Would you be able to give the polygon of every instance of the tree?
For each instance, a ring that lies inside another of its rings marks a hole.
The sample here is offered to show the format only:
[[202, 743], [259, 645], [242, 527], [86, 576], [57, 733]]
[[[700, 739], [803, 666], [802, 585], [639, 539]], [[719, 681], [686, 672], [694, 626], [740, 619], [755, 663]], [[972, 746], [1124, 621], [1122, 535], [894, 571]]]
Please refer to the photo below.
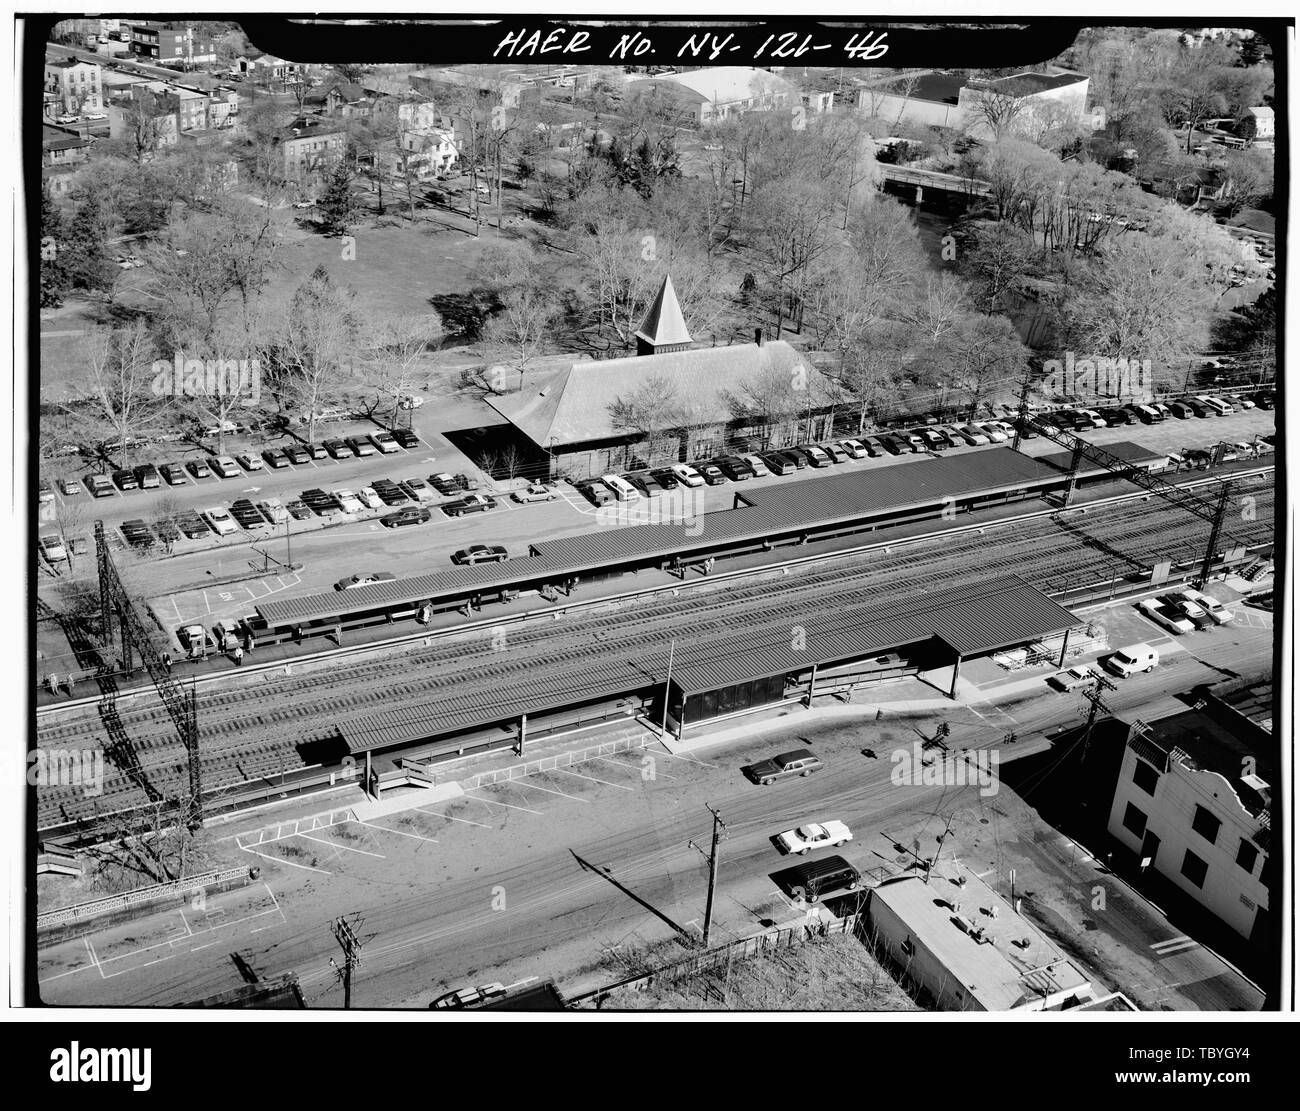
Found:
[[143, 320], [129, 326], [109, 333], [94, 332], [84, 345], [80, 376], [73, 385], [72, 394], [86, 399], [86, 407], [68, 408], [69, 414], [84, 425], [80, 431], [82, 442], [93, 443], [103, 457], [107, 445], [116, 443], [119, 465], [130, 466], [130, 452], [134, 439], [157, 410], [160, 397], [155, 393], [152, 363], [156, 351]]
[[562, 309], [554, 294], [547, 290], [528, 287], [514, 287], [502, 293], [499, 310], [492, 315], [482, 330], [482, 338], [487, 349], [505, 364], [520, 373], [520, 389], [528, 363], [546, 348], [550, 328]]
[[127, 102], [121, 108], [121, 133], [126, 139], [131, 156], [137, 163], [142, 163], [157, 151], [175, 123], [174, 114], [168, 111], [169, 106], [160, 95], [145, 88], [136, 88]]
[[435, 313], [423, 315], [410, 315], [384, 319], [372, 327], [368, 340], [371, 385], [377, 390], [376, 409], [380, 400], [391, 399], [392, 408], [388, 420], [389, 427], [395, 427], [403, 399], [412, 393], [418, 364], [428, 349], [443, 333], [442, 319]]
[[62, 213], [54, 201], [47, 182], [43, 181], [41, 189], [40, 222], [40, 255], [39, 300], [40, 308], [52, 308], [60, 306], [69, 283], [69, 277], [63, 256], [66, 249], [64, 241], [64, 227]]
[[1187, 134], [1185, 152], [1191, 154], [1193, 131], [1206, 121], [1222, 115], [1229, 105], [1220, 87], [1219, 67], [1194, 66], [1165, 88], [1163, 109], [1167, 120], [1172, 125], [1187, 127]]
[[1007, 294], [1016, 289], [1030, 268], [1036, 253], [1031, 239], [1026, 233], [1008, 223], [1001, 222], [978, 230], [973, 246], [962, 252], [959, 265], [960, 271], [973, 286], [973, 298], [983, 311], [991, 315], [1006, 309], [1005, 299]]
[[318, 205], [319, 224], [324, 234], [332, 236], [342, 236], [347, 235], [356, 211], [351, 188], [352, 171], [348, 158], [340, 158], [333, 170]]
[[608, 407], [611, 424], [615, 429], [638, 433], [642, 438], [641, 445], [646, 461], [652, 464], [660, 460], [665, 434], [680, 422], [680, 397], [674, 383], [664, 375], [652, 375], [627, 394], [618, 396]]
[[968, 312], [968, 301], [965, 286], [958, 277], [946, 272], [927, 275], [923, 295], [908, 312], [907, 319], [913, 326], [924, 343], [937, 346]]
[[748, 234], [760, 257], [764, 260], [773, 283], [772, 300], [775, 316], [774, 338], [781, 338], [788, 307], [788, 290], [793, 290], [796, 316], [802, 317], [802, 296], [808, 268], [831, 244], [834, 210], [829, 190], [823, 183], [805, 177], [801, 180], [773, 181], [755, 191], [747, 216]]
[[117, 276], [117, 270], [108, 254], [106, 229], [98, 200], [94, 194], [87, 194], [80, 200], [67, 227], [63, 256], [65, 269], [71, 288], [95, 292], [111, 290]]
[[319, 403], [341, 379], [345, 365], [350, 368], [356, 353], [362, 325], [350, 291], [336, 287], [323, 266], [318, 266], [293, 295], [284, 329], [273, 353], [273, 361], [288, 391], [303, 410], [307, 423], [307, 439], [314, 439]]
[[1028, 353], [1010, 320], [1002, 316], [966, 313], [959, 317], [941, 340], [942, 356], [941, 361], [951, 388], [965, 392], [973, 415], [981, 403], [999, 384], [1018, 379], [1023, 373]]
[[1271, 152], [1255, 149], [1226, 152], [1218, 167], [1224, 188], [1223, 201], [1233, 215], [1244, 207], [1252, 207], [1273, 196], [1274, 182], [1274, 161]]
[[969, 110], [977, 127], [987, 131], [995, 142], [1012, 133], [1016, 125], [1027, 113], [1027, 99], [1003, 93], [991, 87], [986, 86], [972, 91]]
[[730, 412], [733, 420], [759, 426], [765, 445], [770, 444], [774, 427], [803, 413], [807, 406], [807, 397], [810, 386], [807, 374], [798, 383], [790, 371], [772, 365], [740, 382], [736, 391], [722, 391], [719, 396]]

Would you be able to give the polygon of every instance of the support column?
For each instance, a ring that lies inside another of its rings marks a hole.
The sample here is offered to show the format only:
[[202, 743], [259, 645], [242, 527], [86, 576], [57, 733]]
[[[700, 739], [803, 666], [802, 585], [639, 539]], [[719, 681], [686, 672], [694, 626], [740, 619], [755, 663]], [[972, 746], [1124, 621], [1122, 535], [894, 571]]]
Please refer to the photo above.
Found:
[[371, 751], [367, 750], [365, 755], [366, 757], [364, 790], [368, 797], [371, 793], [372, 777], [372, 768]]
[[1058, 668], [1063, 668], [1065, 664], [1067, 651], [1071, 630], [1067, 629], [1064, 634], [1060, 656], [1057, 664]]
[[810, 708], [812, 707], [815, 690], [815, 685], [817, 674], [817, 665], [815, 662], [812, 667], [806, 704]]
[[954, 664], [952, 682], [949, 694], [950, 698], [955, 700], [958, 683], [960, 676], [960, 671], [962, 660], [961, 654], [959, 653]]
[[1077, 482], [1079, 469], [1082, 459], [1084, 446], [1081, 442], [1076, 444], [1072, 453], [1068, 483], [1064, 495], [1063, 505], [1068, 506], [1072, 501]]
[[526, 739], [527, 721], [526, 713], [520, 715], [519, 731], [517, 745], [517, 754], [523, 756]]

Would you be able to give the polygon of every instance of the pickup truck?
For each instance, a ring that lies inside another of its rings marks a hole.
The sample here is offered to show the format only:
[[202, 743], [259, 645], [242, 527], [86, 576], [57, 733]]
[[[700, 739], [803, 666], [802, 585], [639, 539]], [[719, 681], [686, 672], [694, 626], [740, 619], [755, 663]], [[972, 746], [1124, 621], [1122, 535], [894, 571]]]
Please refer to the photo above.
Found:
[[820, 769], [824, 766], [821, 760], [809, 750], [801, 749], [781, 754], [773, 758], [756, 763], [742, 770], [750, 780], [760, 785], [768, 785], [783, 779], [799, 776], [806, 776]]

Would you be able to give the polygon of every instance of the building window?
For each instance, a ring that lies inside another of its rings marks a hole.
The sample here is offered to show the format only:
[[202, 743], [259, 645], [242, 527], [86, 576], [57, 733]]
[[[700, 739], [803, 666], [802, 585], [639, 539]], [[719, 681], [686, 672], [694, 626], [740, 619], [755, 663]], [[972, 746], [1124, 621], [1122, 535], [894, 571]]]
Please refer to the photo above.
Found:
[[1124, 828], [1140, 839], [1145, 835], [1147, 822], [1147, 815], [1130, 802], [1127, 806], [1123, 821]]
[[1237, 864], [1249, 874], [1253, 875], [1255, 866], [1259, 856], [1259, 851], [1256, 845], [1250, 841], [1243, 838], [1240, 843], [1239, 849], [1236, 860]]
[[1159, 780], [1159, 773], [1149, 765], [1140, 760], [1136, 760], [1133, 775], [1133, 782], [1147, 794], [1154, 797], [1156, 787]]
[[1200, 805], [1196, 805], [1192, 826], [1193, 830], [1214, 845], [1222, 822], [1209, 811]]
[[1191, 851], [1187, 849], [1181, 869], [1181, 874], [1199, 888], [1202, 887], [1207, 873], [1208, 867], [1207, 863]]

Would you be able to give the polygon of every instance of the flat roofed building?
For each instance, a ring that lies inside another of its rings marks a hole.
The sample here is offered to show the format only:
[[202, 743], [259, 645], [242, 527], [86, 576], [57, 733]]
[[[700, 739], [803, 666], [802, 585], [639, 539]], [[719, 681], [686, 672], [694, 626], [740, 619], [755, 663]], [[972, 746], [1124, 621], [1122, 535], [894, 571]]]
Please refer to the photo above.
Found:
[[715, 122], [746, 111], [766, 111], [801, 104], [799, 90], [785, 78], [766, 70], [748, 67], [713, 67], [629, 80], [626, 93], [631, 96], [639, 92], [646, 92], [675, 104], [681, 112], [699, 123]]
[[940, 864], [932, 869], [927, 880], [918, 874], [887, 880], [871, 889], [867, 905], [867, 931], [907, 983], [934, 1002], [940, 1010], [998, 1012], [1064, 1010], [1092, 1002], [1096, 998], [1088, 978], [1041, 932], [976, 875], [958, 864]]

